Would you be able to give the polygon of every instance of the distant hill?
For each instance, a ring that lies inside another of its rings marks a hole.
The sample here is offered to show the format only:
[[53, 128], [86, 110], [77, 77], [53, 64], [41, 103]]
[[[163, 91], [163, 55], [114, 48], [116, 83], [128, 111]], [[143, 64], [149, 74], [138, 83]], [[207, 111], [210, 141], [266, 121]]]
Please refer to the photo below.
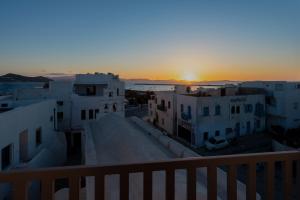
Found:
[[42, 76], [32, 77], [24, 76], [16, 74], [10, 73], [0, 76], [0, 82], [48, 82], [53, 80]]

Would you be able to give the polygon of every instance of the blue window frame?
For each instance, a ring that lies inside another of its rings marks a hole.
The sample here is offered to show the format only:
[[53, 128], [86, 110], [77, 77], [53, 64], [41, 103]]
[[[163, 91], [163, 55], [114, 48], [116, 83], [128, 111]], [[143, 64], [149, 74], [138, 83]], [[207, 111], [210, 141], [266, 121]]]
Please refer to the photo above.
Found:
[[218, 104], [215, 108], [215, 115], [221, 115], [221, 106], [219, 105]]
[[204, 107], [203, 110], [203, 115], [205, 116], [209, 116], [209, 107]]

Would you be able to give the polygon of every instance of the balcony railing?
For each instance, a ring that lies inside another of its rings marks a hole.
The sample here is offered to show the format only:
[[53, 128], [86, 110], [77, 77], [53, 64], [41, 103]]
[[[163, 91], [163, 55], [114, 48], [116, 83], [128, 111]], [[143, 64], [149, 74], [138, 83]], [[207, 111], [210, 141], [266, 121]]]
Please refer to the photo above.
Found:
[[221, 166], [228, 166], [227, 189], [227, 199], [232, 200], [237, 200], [237, 167], [240, 165], [246, 165], [248, 169], [246, 185], [246, 197], [251, 200], [256, 199], [256, 163], [266, 163], [265, 171], [266, 177], [265, 190], [266, 188], [266, 199], [273, 200], [274, 196], [275, 162], [281, 162], [283, 165], [283, 181], [284, 199], [291, 199], [292, 189], [292, 171], [293, 163], [297, 161], [297, 174], [298, 194], [299, 196], [300, 166], [300, 151], [292, 151], [288, 152], [237, 155], [181, 159], [168, 161], [134, 164], [128, 164], [112, 166], [84, 166], [66, 167], [20, 171], [0, 172], [0, 182], [8, 182], [12, 184], [13, 190], [13, 200], [23, 200], [27, 199], [27, 188], [29, 182], [35, 180], [41, 181], [41, 199], [46, 200], [53, 199], [54, 193], [54, 181], [58, 179], [65, 178], [69, 179], [69, 199], [78, 200], [80, 191], [80, 181], [82, 177], [95, 177], [95, 199], [100, 200], [105, 199], [105, 176], [118, 174], [120, 178], [120, 188], [119, 189], [121, 200], [129, 200], [129, 175], [133, 173], [143, 173], [143, 200], [152, 200], [153, 172], [158, 171], [164, 171], [166, 174], [165, 190], [166, 200], [173, 200], [175, 197], [175, 170], [182, 169], [187, 170], [187, 200], [196, 200], [197, 181], [196, 174], [196, 168], [207, 168], [207, 199], [212, 200], [217, 200], [217, 168]]
[[191, 115], [192, 114], [182, 112], [181, 115], [181, 119], [188, 121], [189, 120], [192, 118]]

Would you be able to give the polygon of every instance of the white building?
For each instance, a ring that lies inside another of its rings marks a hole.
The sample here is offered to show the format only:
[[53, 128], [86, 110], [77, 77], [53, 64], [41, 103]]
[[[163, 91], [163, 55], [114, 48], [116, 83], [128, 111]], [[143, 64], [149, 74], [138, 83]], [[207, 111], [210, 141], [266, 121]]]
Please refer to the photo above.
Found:
[[176, 85], [174, 91], [159, 91], [155, 92], [155, 95], [151, 96], [151, 98], [148, 102], [148, 113], [151, 124], [152, 123], [163, 130], [169, 134], [171, 134], [176, 135], [177, 131], [177, 94], [183, 94], [187, 93], [189, 87], [187, 86]]
[[300, 82], [271, 81], [256, 81], [252, 82], [245, 82], [240, 84], [241, 87], [250, 88], [258, 88], [263, 89], [266, 93], [267, 97], [266, 98], [266, 109], [268, 117], [267, 118], [267, 126], [269, 130], [277, 131], [281, 132], [285, 132], [290, 129], [300, 128]]
[[[237, 87], [227, 87], [219, 89], [203, 89], [187, 94], [184, 89], [180, 92], [164, 92], [156, 93], [156, 96], [152, 98], [154, 99], [149, 101], [150, 119], [170, 134], [175, 134], [179, 137], [196, 146], [202, 146], [210, 137], [217, 136], [223, 136], [227, 138], [231, 138], [262, 131], [265, 130], [265, 95], [256, 90], [241, 89]], [[163, 104], [163, 100], [177, 103], [172, 108], [174, 109], [162, 109], [150, 108], [150, 104], [156, 105], [155, 102], [159, 102], [157, 108], [164, 107], [159, 104]], [[168, 116], [173, 116], [171, 120]], [[173, 130], [169, 128], [173, 126]]]
[[[93, 121], [99, 119], [100, 115], [104, 115], [107, 113], [115, 113], [120, 116], [124, 117], [124, 83], [115, 75], [110, 73], [106, 74], [94, 73], [96, 74], [77, 74], [74, 82], [58, 82], [54, 81], [50, 83], [48, 88], [18, 89], [10, 96], [4, 96], [0, 97], [0, 128], [1, 132], [0, 145], [0, 171], [19, 168], [27, 168], [61, 165], [66, 161], [67, 153], [74, 151], [84, 151], [81, 148], [84, 124], [89, 121]], [[7, 185], [0, 185], [0, 199], [6, 197]]]

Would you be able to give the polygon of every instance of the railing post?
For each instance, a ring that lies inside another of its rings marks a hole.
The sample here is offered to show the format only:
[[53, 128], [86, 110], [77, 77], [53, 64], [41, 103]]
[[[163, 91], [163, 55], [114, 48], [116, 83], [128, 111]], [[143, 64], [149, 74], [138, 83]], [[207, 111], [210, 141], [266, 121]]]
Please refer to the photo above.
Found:
[[120, 175], [120, 199], [123, 200], [128, 200], [129, 198], [129, 176], [128, 172], [122, 172]]
[[289, 200], [291, 199], [292, 183], [292, 161], [290, 160], [285, 160], [283, 163], [283, 178], [284, 198], [285, 200]]
[[95, 176], [95, 189], [94, 187], [95, 193], [95, 200], [104, 200], [105, 198], [105, 178], [104, 174], [100, 173]]
[[196, 188], [197, 190], [196, 185], [196, 168], [192, 167], [188, 168], [187, 169], [187, 199], [190, 200], [196, 200]]
[[166, 171], [166, 199], [169, 200], [174, 200], [175, 196], [175, 172], [173, 168], [168, 168]]
[[14, 189], [13, 190], [13, 200], [27, 200], [28, 198], [28, 190], [26, 189], [28, 189], [27, 185], [28, 187], [26, 180], [21, 179], [14, 183], [13, 184]]
[[152, 171], [148, 170], [146, 170], [145, 172], [144, 170], [143, 179], [143, 199], [146, 200], [152, 200], [152, 183], [153, 185], [152, 176]]
[[42, 200], [53, 200], [54, 192], [54, 183], [52, 179], [47, 177], [48, 178], [43, 178], [41, 182], [42, 182], [42, 190], [41, 197], [42, 195]]
[[266, 173], [265, 171], [266, 177], [265, 176], [266, 180], [266, 193], [265, 191], [266, 199], [269, 200], [273, 200], [274, 198], [274, 162], [272, 161], [270, 161], [266, 163]]
[[[296, 178], [297, 176], [296, 180], [297, 189], [298, 188], [300, 188], [300, 160], [296, 161], [297, 166], [296, 169], [297, 169], [296, 172]], [[300, 189], [299, 189], [296, 191], [296, 195], [299, 200], [300, 198]]]
[[81, 185], [80, 182], [80, 177], [76, 176], [72, 177], [70, 177], [69, 180], [69, 199], [72, 200], [79, 200], [80, 194]]
[[236, 200], [237, 198], [237, 181], [236, 177], [237, 173], [237, 166], [235, 165], [230, 165], [229, 168], [227, 178], [227, 199], [230, 200]]
[[256, 200], [256, 163], [254, 162], [252, 162], [248, 164], [248, 168], [247, 185], [246, 192], [247, 200]]
[[207, 182], [208, 198], [206, 199], [212, 200], [216, 200], [217, 198], [217, 167], [214, 165], [209, 165], [207, 169]]

